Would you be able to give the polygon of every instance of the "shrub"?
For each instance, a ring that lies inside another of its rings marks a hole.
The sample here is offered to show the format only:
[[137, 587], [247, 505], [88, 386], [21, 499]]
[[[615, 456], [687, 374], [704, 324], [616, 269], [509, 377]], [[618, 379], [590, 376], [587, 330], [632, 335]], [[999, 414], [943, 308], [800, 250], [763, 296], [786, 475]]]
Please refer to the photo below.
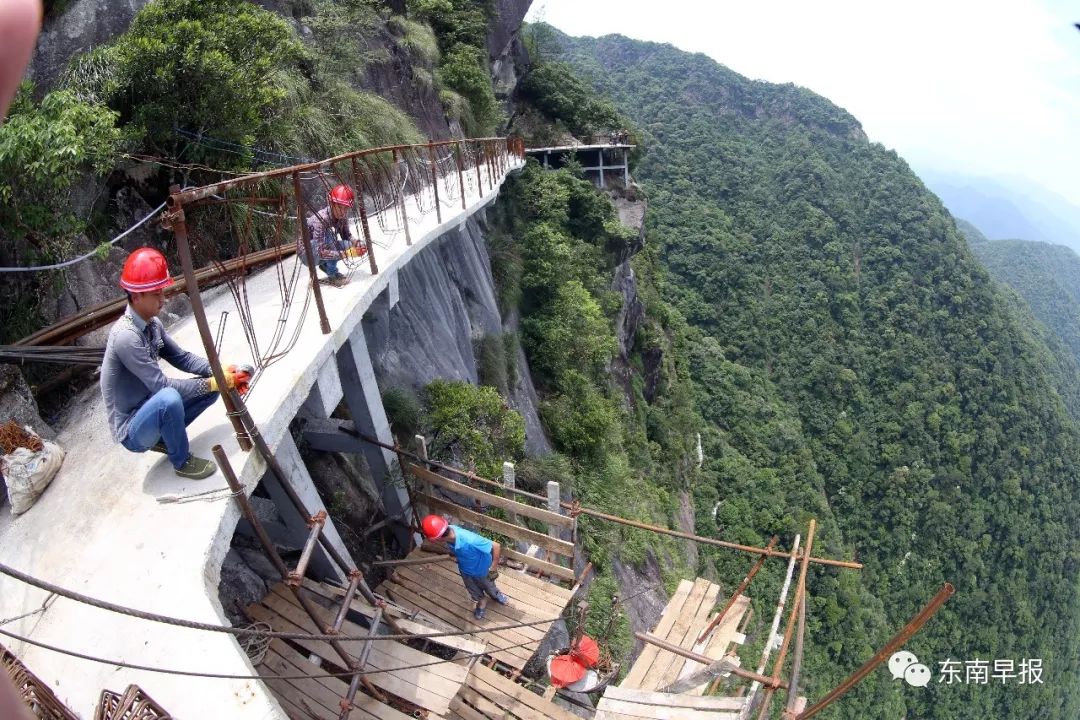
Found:
[[[209, 134], [244, 146], [273, 136], [272, 124], [286, 92], [274, 82], [278, 72], [309, 57], [289, 25], [280, 17], [244, 0], [155, 0], [144, 7], [136, 16], [129, 29], [112, 44], [76, 61], [73, 77], [95, 77], [99, 85], [89, 90], [120, 112], [122, 120], [142, 127], [152, 145], [175, 150], [178, 144], [173, 128]], [[234, 167], [245, 160], [228, 154], [216, 160]], [[211, 154], [201, 149], [193, 149], [186, 157], [202, 155]]]
[[467, 128], [470, 133], [478, 135], [490, 134], [503, 118], [495, 97], [483, 49], [471, 45], [457, 44], [445, 53], [439, 69], [439, 76], [442, 84], [456, 91], [468, 100], [474, 120], [474, 127]]
[[612, 103], [598, 97], [596, 92], [582, 81], [567, 64], [559, 62], [545, 62], [532, 70], [522, 81], [521, 89], [522, 95], [551, 120], [562, 120], [572, 134], [587, 135], [624, 127], [628, 124], [619, 114]]
[[510, 409], [492, 387], [479, 387], [460, 381], [436, 380], [425, 387], [425, 424], [432, 456], [455, 460], [474, 466], [480, 474], [491, 477], [500, 474], [502, 461], [520, 459], [524, 448], [524, 423], [520, 414]]
[[401, 34], [401, 43], [420, 64], [426, 67], [433, 67], [438, 63], [440, 56], [438, 41], [433, 30], [428, 24], [404, 18], [400, 16], [394, 16], [389, 24]]
[[571, 371], [584, 373], [598, 380], [604, 375], [606, 366], [614, 354], [617, 345], [611, 325], [595, 298], [576, 280], [570, 280], [559, 286], [551, 303], [524, 321], [523, 328], [533, 367], [547, 379], [561, 383], [564, 375]]
[[397, 387], [389, 387], [382, 393], [382, 400], [385, 412], [393, 433], [399, 437], [410, 439], [420, 431], [422, 411], [418, 400], [413, 393], [408, 390]]

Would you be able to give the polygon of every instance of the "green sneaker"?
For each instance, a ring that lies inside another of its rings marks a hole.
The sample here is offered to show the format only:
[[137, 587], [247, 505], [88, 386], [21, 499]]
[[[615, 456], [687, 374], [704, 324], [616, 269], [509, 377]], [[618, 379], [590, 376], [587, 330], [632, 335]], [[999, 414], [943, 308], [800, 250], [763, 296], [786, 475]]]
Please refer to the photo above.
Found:
[[153, 446], [149, 450], [153, 452], [164, 454], [168, 455], [168, 450], [163, 442], [159, 441]]
[[175, 474], [181, 477], [192, 480], [199, 480], [204, 479], [216, 473], [217, 467], [213, 461], [190, 455], [184, 465], [174, 470]]

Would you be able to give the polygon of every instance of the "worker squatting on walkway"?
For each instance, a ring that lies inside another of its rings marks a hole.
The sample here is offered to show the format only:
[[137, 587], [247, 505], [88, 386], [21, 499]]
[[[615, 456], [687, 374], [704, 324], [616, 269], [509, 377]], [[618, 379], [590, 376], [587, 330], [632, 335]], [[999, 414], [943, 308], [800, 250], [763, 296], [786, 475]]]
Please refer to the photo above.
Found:
[[458, 568], [466, 589], [475, 603], [474, 618], [478, 620], [484, 619], [489, 596], [501, 605], [508, 605], [509, 598], [496, 587], [495, 581], [498, 577], [498, 566], [501, 550], [501, 545], [478, 534], [455, 525], [450, 525], [444, 517], [429, 514], [421, 521], [423, 534], [428, 540], [442, 544], [452, 552], [457, 560]]
[[[354, 192], [346, 185], [338, 185], [329, 192], [327, 206], [307, 217], [306, 221], [313, 254], [317, 265], [327, 276], [327, 282], [337, 288], [348, 284], [348, 278], [337, 269], [337, 262], [346, 257], [363, 257], [368, 249], [358, 240], [353, 240], [348, 214], [354, 203]], [[305, 265], [308, 260], [300, 237], [297, 242], [297, 255]]]
[[[194, 480], [206, 478], [216, 472], [216, 464], [190, 454], [186, 427], [218, 398], [218, 389], [208, 361], [182, 349], [170, 338], [157, 316], [164, 305], [164, 288], [173, 284], [165, 257], [156, 249], [145, 247], [131, 252], [124, 265], [119, 285], [127, 291], [129, 301], [125, 312], [110, 330], [101, 370], [100, 384], [113, 437], [129, 451], [139, 453], [151, 450], [167, 454], [178, 476]], [[182, 379], [166, 378], [158, 364], [159, 358], [196, 377]], [[230, 389], [236, 386], [237, 375], [229, 368], [225, 372]]]

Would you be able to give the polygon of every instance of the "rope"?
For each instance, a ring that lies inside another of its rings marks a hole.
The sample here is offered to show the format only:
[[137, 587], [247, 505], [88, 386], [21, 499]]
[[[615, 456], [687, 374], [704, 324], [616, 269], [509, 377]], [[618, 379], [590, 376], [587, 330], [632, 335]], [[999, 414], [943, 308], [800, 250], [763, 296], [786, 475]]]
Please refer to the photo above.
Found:
[[0, 273], [29, 272], [44, 271], [60, 269], [71, 266], [98, 254], [102, 245], [114, 245], [136, 229], [144, 224], [166, 207], [166, 203], [162, 203], [143, 218], [116, 237], [85, 254], [70, 260], [49, 265], [18, 267], [0, 267]]
[[[253, 665], [258, 665], [262, 663], [269, 649], [271, 642], [271, 638], [264, 636], [251, 635], [240, 639], [239, 642], [245, 653], [251, 660]], [[268, 622], [259, 621], [246, 626], [251, 629], [257, 629], [267, 631], [272, 631], [272, 627]]]
[[[5, 630], [0, 627], [0, 635], [47, 650], [72, 657], [98, 663], [135, 670], [190, 677], [237, 680], [263, 680], [270, 679], [293, 680], [332, 678], [351, 678], [356, 674], [355, 670], [347, 672], [335, 673], [291, 675], [244, 675], [178, 670], [137, 664], [94, 656], [40, 642]], [[529, 641], [496, 648], [489, 648], [482, 652], [461, 655], [452, 660], [439, 659], [434, 661], [403, 666], [362, 671], [361, 675], [365, 676], [419, 669], [474, 658], [483, 657], [493, 653], [506, 651], [531, 645], [538, 641]], [[366, 636], [357, 639], [370, 640], [384, 639], [388, 636]], [[347, 638], [337, 637], [341, 641]]]
[[[264, 631], [248, 628], [239, 628], [192, 621], [130, 608], [95, 598], [61, 587], [49, 582], [26, 574], [0, 563], [0, 573], [11, 577], [38, 588], [75, 601], [112, 612], [150, 621], [198, 630], [244, 636], [255, 635], [281, 639], [302, 639], [326, 641], [365, 641], [373, 638], [367, 635], [353, 636], [341, 634], [317, 634], [297, 632]], [[417, 639], [433, 639], [443, 637], [455, 637], [476, 634], [471, 631], [455, 631], [420, 634], [379, 635], [372, 639], [383, 641], [393, 641]], [[553, 623], [565, 617], [561, 615], [541, 620], [496, 626], [483, 627], [485, 633]]]

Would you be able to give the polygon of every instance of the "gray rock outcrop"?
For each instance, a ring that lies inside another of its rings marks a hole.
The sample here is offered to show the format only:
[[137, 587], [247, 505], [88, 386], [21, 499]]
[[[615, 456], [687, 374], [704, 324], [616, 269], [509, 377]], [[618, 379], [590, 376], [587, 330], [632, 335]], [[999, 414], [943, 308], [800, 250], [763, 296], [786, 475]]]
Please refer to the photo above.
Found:
[[[484, 235], [486, 227], [482, 215], [477, 215], [432, 243], [399, 272], [399, 302], [391, 309], [384, 295], [365, 315], [363, 327], [380, 389], [395, 387], [418, 393], [425, 385], [438, 378], [467, 381], [475, 384], [480, 380], [476, 350], [477, 343], [487, 336], [500, 335], [505, 331], [497, 302]], [[524, 355], [518, 349], [516, 382], [507, 399], [511, 406], [523, 415], [526, 429], [526, 450], [531, 456], [550, 452], [550, 445], [544, 433], [536, 410], [539, 404]]]
[[0, 368], [0, 425], [13, 419], [21, 426], [30, 426], [40, 437], [52, 440], [57, 436], [52, 428], [41, 418], [37, 404], [29, 386], [17, 366], [4, 364]]
[[108, 43], [127, 29], [135, 15], [150, 0], [74, 0], [65, 6], [63, 12], [56, 16], [46, 17], [27, 76], [35, 82], [40, 92], [52, 87], [64, 72], [74, 56], [88, 51], [97, 46]]

